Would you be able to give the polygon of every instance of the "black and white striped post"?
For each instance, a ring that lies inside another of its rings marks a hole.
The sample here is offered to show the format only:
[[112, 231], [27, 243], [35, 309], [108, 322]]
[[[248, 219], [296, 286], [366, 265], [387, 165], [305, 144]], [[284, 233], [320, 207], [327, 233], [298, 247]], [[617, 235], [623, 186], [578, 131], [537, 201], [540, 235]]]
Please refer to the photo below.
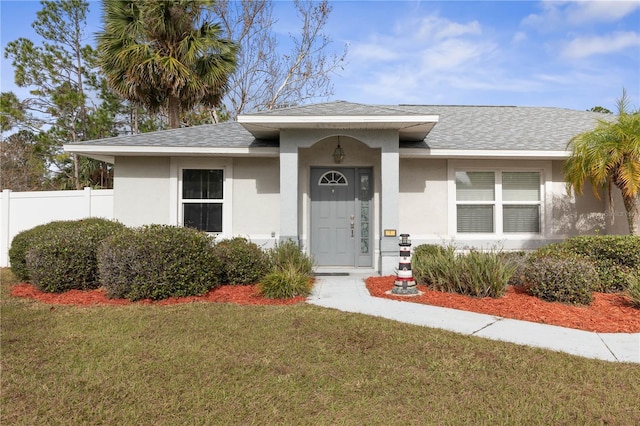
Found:
[[415, 295], [419, 294], [416, 283], [413, 279], [411, 267], [411, 242], [409, 239], [409, 234], [400, 234], [399, 251], [400, 258], [397, 276], [391, 293], [399, 295]]

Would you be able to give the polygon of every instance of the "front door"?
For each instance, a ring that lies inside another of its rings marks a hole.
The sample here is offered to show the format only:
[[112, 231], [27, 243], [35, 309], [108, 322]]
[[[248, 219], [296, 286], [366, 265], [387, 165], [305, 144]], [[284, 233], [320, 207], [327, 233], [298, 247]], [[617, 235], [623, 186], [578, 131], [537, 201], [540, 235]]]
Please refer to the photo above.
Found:
[[311, 168], [311, 251], [317, 266], [372, 266], [372, 256], [370, 250], [370, 203], [371, 168]]

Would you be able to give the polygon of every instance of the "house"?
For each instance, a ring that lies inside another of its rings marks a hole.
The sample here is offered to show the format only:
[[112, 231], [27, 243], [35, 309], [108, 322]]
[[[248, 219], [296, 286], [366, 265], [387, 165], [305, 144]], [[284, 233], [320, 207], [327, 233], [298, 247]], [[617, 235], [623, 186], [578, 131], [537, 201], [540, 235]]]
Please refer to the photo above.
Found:
[[597, 200], [588, 188], [582, 196], [567, 195], [563, 175], [563, 161], [568, 157], [567, 144], [574, 135], [594, 128], [602, 114], [556, 108], [497, 106], [364, 105], [342, 101], [280, 109], [239, 116], [238, 121], [66, 144], [65, 151], [115, 163], [114, 218], [129, 226], [155, 223], [191, 226], [226, 237], [242, 236], [267, 247], [282, 239], [295, 239], [313, 256], [319, 269], [354, 269], [391, 275], [398, 266], [398, 235], [410, 234], [413, 244], [453, 242], [458, 247], [501, 248], [507, 250], [531, 249], [578, 234], [599, 233], [628, 233], [626, 220], [611, 213], [605, 201]]

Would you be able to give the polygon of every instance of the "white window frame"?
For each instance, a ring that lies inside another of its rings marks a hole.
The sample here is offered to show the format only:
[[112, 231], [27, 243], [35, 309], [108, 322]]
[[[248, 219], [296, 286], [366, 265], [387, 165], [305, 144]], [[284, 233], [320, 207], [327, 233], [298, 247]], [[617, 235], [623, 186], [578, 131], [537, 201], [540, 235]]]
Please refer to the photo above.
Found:
[[[505, 161], [491, 161], [496, 163], [496, 167], [479, 165], [480, 161], [469, 160], [465, 161], [449, 161], [448, 171], [449, 195], [449, 234], [461, 240], [468, 239], [472, 240], [481, 239], [499, 239], [504, 240], [525, 238], [530, 239], [543, 239], [546, 233], [547, 200], [551, 199], [550, 193], [552, 186], [550, 181], [551, 171], [551, 162], [543, 161], [531, 161], [521, 167]], [[458, 202], [456, 194], [456, 172], [493, 172], [495, 178], [494, 201], [462, 201]], [[503, 201], [502, 186], [502, 176], [503, 172], [540, 172], [540, 198], [537, 203], [532, 201]], [[494, 228], [493, 232], [458, 232], [457, 225], [457, 205], [472, 205], [474, 204], [483, 205], [493, 205], [493, 221]], [[503, 206], [514, 205], [535, 205], [539, 205], [539, 232], [503, 232]], [[488, 160], [482, 160], [484, 164]]]
[[[233, 173], [232, 160], [228, 159], [212, 159], [208, 160], [192, 159], [180, 159], [172, 158], [171, 163], [171, 194], [170, 198], [172, 205], [170, 222], [180, 226], [184, 226], [183, 209], [183, 204], [188, 203], [222, 203], [222, 232], [209, 233], [221, 238], [231, 238], [233, 229], [232, 222], [232, 201]], [[183, 200], [182, 196], [183, 184], [183, 170], [191, 170], [189, 169], [202, 170], [222, 170], [223, 174], [223, 199], [199, 200]]]

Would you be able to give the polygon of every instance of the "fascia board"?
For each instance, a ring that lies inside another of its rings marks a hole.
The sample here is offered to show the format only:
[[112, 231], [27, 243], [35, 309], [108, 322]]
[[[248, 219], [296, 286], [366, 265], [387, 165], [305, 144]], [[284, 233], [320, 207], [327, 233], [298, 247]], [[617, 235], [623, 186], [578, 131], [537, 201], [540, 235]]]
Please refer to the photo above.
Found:
[[405, 158], [414, 157], [447, 158], [482, 158], [491, 159], [506, 158], [529, 159], [565, 159], [571, 156], [571, 151], [554, 151], [532, 150], [460, 150], [442, 149], [400, 148], [400, 156]]
[[379, 115], [347, 116], [280, 116], [276, 115], [272, 116], [250, 115], [238, 116], [237, 121], [241, 124], [247, 124], [279, 126], [306, 124], [312, 126], [316, 124], [353, 124], [355, 125], [365, 123], [386, 123], [390, 124], [395, 123], [401, 124], [406, 123], [413, 123], [417, 124], [424, 123], [436, 123], [439, 119], [439, 115], [391, 115], [387, 116]]
[[117, 156], [121, 155], [140, 156], [166, 156], [170, 155], [183, 156], [193, 155], [230, 156], [248, 156], [275, 157], [279, 156], [279, 148], [260, 147], [256, 148], [245, 147], [241, 148], [219, 147], [183, 147], [139, 146], [117, 146], [77, 145], [63, 145], [63, 149], [67, 152], [80, 154], [90, 156], [98, 155]]

